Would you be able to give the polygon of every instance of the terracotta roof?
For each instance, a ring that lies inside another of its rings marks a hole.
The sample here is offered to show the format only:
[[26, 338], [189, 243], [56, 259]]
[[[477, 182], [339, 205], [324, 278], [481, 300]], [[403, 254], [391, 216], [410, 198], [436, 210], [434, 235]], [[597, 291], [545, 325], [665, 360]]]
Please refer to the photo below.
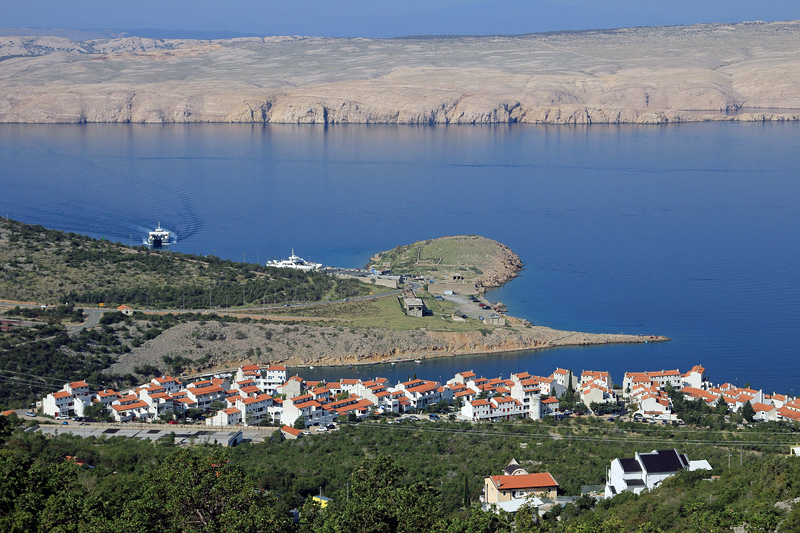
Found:
[[524, 475], [515, 475], [511, 476], [507, 475], [489, 476], [499, 490], [529, 489], [558, 487], [558, 484], [552, 476], [548, 473], [536, 473]]
[[281, 427], [281, 431], [292, 435], [296, 437], [300, 436], [301, 432], [301, 430], [293, 428], [287, 425], [285, 425]]
[[88, 385], [85, 380], [81, 380], [81, 381], [72, 382], [68, 385], [72, 388], [77, 388], [88, 387]]
[[295, 408], [302, 409], [306, 407], [321, 407], [321, 405], [318, 401], [314, 400], [313, 400], [298, 404], [294, 404]]
[[137, 408], [148, 407], [147, 403], [143, 401], [139, 401], [137, 402], [131, 403], [123, 405], [112, 405], [111, 407], [118, 412], [121, 412]]
[[223, 410], [224, 413], [230, 415], [236, 414], [241, 412], [239, 409], [235, 408], [231, 407], [233, 408], [227, 408]]
[[57, 399], [71, 397], [71, 393], [70, 393], [66, 391], [58, 391], [54, 393], [53, 392], [53, 397]]
[[785, 406], [778, 408], [777, 414], [785, 418], [789, 418], [793, 420], [800, 421], [800, 412], [792, 410]]
[[250, 404], [268, 400], [272, 398], [271, 396], [266, 394], [262, 394], [254, 397], [246, 398], [242, 402], [248, 405]]
[[190, 388], [186, 390], [190, 392], [195, 396], [205, 396], [211, 394], [220, 393], [225, 391], [220, 386], [216, 385], [211, 386], [198, 388]]

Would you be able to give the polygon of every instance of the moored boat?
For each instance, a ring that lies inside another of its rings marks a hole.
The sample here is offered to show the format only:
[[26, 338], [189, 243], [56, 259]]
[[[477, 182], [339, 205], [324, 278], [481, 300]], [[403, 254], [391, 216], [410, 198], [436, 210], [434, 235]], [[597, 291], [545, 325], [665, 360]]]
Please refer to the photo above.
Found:
[[289, 258], [284, 260], [275, 260], [267, 261], [266, 266], [280, 268], [287, 268], [305, 271], [315, 271], [322, 267], [322, 263], [316, 263], [307, 261], [295, 254], [293, 249]]

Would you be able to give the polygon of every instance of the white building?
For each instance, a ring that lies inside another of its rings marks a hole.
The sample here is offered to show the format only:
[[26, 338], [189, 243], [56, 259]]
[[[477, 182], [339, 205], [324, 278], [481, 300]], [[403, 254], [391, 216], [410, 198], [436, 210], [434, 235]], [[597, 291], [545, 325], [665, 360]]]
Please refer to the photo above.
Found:
[[613, 460], [607, 473], [607, 481], [605, 489], [605, 497], [610, 498], [624, 491], [630, 491], [638, 494], [646, 489], [650, 490], [656, 487], [665, 479], [682, 470], [711, 470], [711, 466], [706, 460], [694, 461], [689, 461], [688, 457], [674, 449], [667, 450], [657, 450], [647, 453], [636, 453], [633, 458], [617, 458]]
[[236, 408], [227, 408], [219, 411], [212, 417], [206, 418], [206, 425], [213, 426], [228, 426], [237, 425], [242, 423], [242, 414], [240, 410]]

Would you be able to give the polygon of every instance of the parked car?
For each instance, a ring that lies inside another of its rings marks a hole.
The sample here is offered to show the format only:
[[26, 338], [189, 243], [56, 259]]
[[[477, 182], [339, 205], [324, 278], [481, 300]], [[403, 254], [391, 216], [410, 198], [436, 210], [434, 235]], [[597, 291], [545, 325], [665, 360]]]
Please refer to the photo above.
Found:
[[437, 414], [431, 413], [429, 416], [430, 419], [433, 420], [440, 420], [440, 418]]
[[29, 411], [25, 413], [26, 416], [30, 417], [34, 417], [37, 415], [33, 412]]
[[331, 430], [336, 429], [336, 425], [332, 423], [326, 426], [326, 428]]

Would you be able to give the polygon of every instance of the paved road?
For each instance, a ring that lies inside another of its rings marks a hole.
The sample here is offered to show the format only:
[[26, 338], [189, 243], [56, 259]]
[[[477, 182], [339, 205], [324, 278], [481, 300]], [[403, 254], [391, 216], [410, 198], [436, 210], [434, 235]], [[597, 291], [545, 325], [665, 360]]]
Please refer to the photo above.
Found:
[[103, 313], [117, 311], [110, 309], [90, 308], [88, 309], [84, 308], [84, 313], [87, 317], [84, 323], [67, 327], [67, 332], [70, 336], [76, 334], [85, 329], [98, 325]]

